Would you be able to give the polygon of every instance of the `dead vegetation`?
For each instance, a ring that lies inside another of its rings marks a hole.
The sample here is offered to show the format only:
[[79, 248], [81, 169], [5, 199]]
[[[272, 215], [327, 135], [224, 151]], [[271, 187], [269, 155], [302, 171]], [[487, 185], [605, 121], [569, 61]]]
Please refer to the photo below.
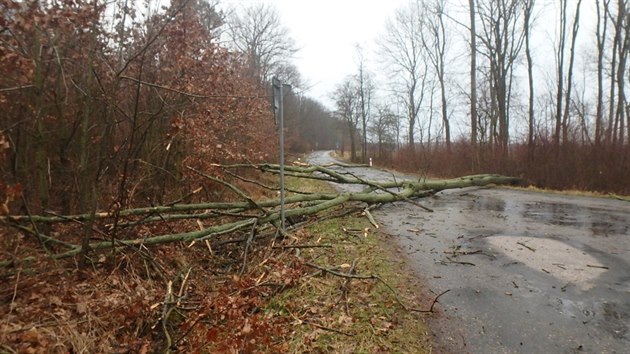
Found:
[[[2, 217], [1, 233], [0, 342], [6, 352], [254, 352], [351, 351], [344, 336], [371, 352], [372, 348], [408, 350], [396, 343], [402, 341], [413, 348], [428, 348], [426, 337], [401, 339], [409, 333], [421, 330], [420, 312], [431, 312], [440, 294], [422, 304], [400, 291], [399, 267], [389, 264], [379, 248], [379, 238], [366, 206], [397, 200], [411, 200], [441, 189], [489, 183], [514, 183], [515, 179], [498, 176], [475, 176], [447, 181], [378, 183], [367, 181], [320, 166], [300, 166], [287, 169], [293, 180], [288, 198], [287, 216], [291, 228], [286, 232], [277, 233], [278, 203], [276, 199], [260, 199], [275, 194], [276, 166], [267, 164], [248, 167], [268, 173], [254, 178], [213, 179], [215, 183], [237, 195], [240, 201], [172, 205], [120, 210], [117, 214], [98, 212], [91, 215], [31, 215]], [[318, 180], [363, 184], [366, 188], [360, 193], [331, 193]], [[92, 233], [86, 248], [84, 243], [86, 230]], [[252, 184], [266, 187], [253, 193]], [[400, 192], [384, 191], [392, 187], [401, 187]]]

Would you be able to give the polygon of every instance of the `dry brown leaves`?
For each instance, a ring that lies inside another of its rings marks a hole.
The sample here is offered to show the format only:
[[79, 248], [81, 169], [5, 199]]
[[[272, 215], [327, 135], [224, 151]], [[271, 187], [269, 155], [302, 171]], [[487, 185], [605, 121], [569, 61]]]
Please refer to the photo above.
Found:
[[[87, 271], [78, 271], [74, 260], [52, 261], [43, 256], [37, 261], [0, 269], [0, 341], [3, 345], [2, 349], [21, 353], [66, 352], [105, 352], [109, 353], [154, 352], [166, 349], [165, 327], [170, 335], [172, 349], [181, 352], [281, 352], [286, 347], [282, 338], [291, 334], [290, 322], [287, 318], [268, 313], [264, 309], [269, 299], [280, 292], [295, 285], [306, 271], [301, 262], [286, 251], [278, 251], [270, 255], [264, 243], [258, 244], [250, 252], [250, 271], [241, 276], [236, 275], [242, 264], [242, 245], [227, 245], [210, 255], [204, 243], [190, 248], [182, 244], [165, 245], [145, 251], [144, 256], [130, 250], [114, 255], [101, 253]], [[30, 238], [18, 237], [9, 245], [9, 237], [2, 237], [3, 249], [18, 249], [16, 256], [22, 257], [30, 252], [40, 253], [38, 244]], [[165, 304], [166, 280], [172, 280], [173, 300]], [[164, 308], [173, 309], [164, 321]], [[2, 228], [0, 232], [4, 236], [13, 231]]]

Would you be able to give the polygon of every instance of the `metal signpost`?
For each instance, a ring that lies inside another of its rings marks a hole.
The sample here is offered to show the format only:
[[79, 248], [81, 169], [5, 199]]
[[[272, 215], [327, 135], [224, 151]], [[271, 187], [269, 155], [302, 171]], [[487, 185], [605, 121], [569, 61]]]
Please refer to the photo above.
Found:
[[283, 85], [279, 79], [273, 76], [272, 81], [273, 90], [274, 114], [276, 118], [276, 122], [279, 127], [279, 154], [280, 176], [280, 228], [281, 232], [285, 232], [285, 197], [284, 174], [284, 128], [283, 105]]

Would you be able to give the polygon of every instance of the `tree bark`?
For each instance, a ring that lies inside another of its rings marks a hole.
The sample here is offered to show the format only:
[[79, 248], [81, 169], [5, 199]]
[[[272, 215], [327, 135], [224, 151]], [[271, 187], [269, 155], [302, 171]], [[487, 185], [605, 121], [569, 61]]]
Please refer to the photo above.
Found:
[[603, 13], [600, 5], [600, 1], [596, 0], [597, 20], [597, 47], [598, 51], [597, 58], [597, 99], [596, 110], [595, 133], [595, 145], [599, 147], [600, 146], [603, 133], [603, 88], [604, 90], [603, 83], [604, 65], [603, 67], [604, 52], [606, 40], [608, 18], [606, 14], [607, 5], [610, 0], [604, 0], [605, 4], [604, 5]]
[[533, 69], [533, 62], [530, 47], [530, 26], [532, 25], [532, 21], [531, 17], [534, 4], [534, 0], [528, 0], [526, 4], [524, 22], [525, 52], [527, 61], [528, 83], [529, 87], [528, 108], [528, 156], [530, 160], [533, 156], [534, 138], [535, 116], [534, 108], [534, 92]]
[[575, 46], [579, 27], [580, 9], [582, 0], [578, 0], [573, 24], [572, 28], [570, 53], [569, 54], [569, 65], [567, 75], [567, 85], [566, 90], [564, 112], [562, 120], [562, 139], [565, 144], [568, 140], [568, 134], [570, 115], [570, 109], [572, 90], [573, 70], [575, 58]]
[[554, 140], [554, 144], [556, 147], [560, 145], [560, 140], [562, 124], [562, 100], [564, 93], [564, 64], [566, 36], [566, 20], [567, 16], [566, 12], [567, 4], [567, 0], [561, 0], [560, 27], [560, 37], [557, 52], [557, 81], [556, 104], [556, 108]]
[[477, 140], [477, 91], [476, 72], [477, 68], [476, 61], [477, 54], [476, 41], [476, 26], [475, 5], [474, 0], [469, 0], [470, 22], [470, 48], [471, 52], [470, 65], [470, 92], [471, 90], [470, 102], [471, 135], [471, 144], [476, 152]]

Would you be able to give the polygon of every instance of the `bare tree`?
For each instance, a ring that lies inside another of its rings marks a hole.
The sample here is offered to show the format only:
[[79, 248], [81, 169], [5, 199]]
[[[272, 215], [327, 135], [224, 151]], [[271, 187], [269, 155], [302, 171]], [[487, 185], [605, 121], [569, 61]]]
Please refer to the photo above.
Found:
[[356, 77], [359, 100], [359, 107], [362, 125], [362, 162], [367, 163], [367, 133], [368, 121], [370, 117], [371, 103], [374, 90], [374, 84], [365, 66], [365, 60], [362, 49], [357, 46], [358, 64], [358, 72]]
[[471, 145], [476, 149], [477, 141], [477, 97], [477, 82], [476, 78], [477, 64], [477, 56], [476, 39], [477, 35], [476, 30], [475, 0], [469, 0], [470, 28], [470, 115], [471, 131], [470, 135], [471, 139]]
[[579, 28], [580, 9], [582, 0], [578, 0], [572, 26], [571, 41], [571, 45], [569, 55], [569, 65], [567, 75], [567, 84], [566, 88], [564, 112], [562, 120], [562, 136], [563, 142], [566, 142], [568, 137], [569, 116], [572, 91], [573, 70], [575, 57], [575, 46]]
[[615, 31], [614, 37], [612, 43], [612, 57], [610, 61], [610, 72], [609, 101], [608, 123], [606, 133], [606, 140], [607, 144], [612, 144], [614, 145], [616, 137], [616, 128], [613, 129], [613, 122], [615, 122], [615, 108], [616, 96], [615, 98], [616, 84], [617, 56], [619, 43], [620, 39], [619, 35], [619, 31], [617, 27], [617, 21], [613, 17], [610, 3], [604, 3], [606, 16], [609, 16], [614, 23], [613, 24]]
[[528, 105], [528, 151], [531, 158], [534, 142], [535, 110], [534, 103], [535, 94], [534, 90], [533, 69], [533, 62], [531, 54], [530, 41], [530, 32], [532, 24], [532, 12], [535, 4], [535, 0], [526, 0], [524, 3], [524, 19], [523, 23], [524, 27], [525, 47], [525, 52], [527, 61], [528, 83], [529, 88]]
[[282, 25], [279, 14], [274, 6], [264, 3], [257, 3], [242, 9], [238, 12], [233, 12], [227, 21], [228, 29], [227, 34], [235, 49], [242, 53], [250, 70], [250, 74], [259, 78], [261, 82], [268, 81], [273, 74], [287, 63], [298, 50], [289, 33], [288, 29]]
[[416, 2], [399, 9], [396, 13], [394, 19], [387, 22], [385, 35], [379, 41], [380, 50], [385, 60], [392, 77], [396, 77], [394, 82], [396, 94], [402, 98], [407, 112], [408, 145], [413, 152], [415, 141], [415, 127], [424, 97], [424, 89], [426, 84], [428, 68], [427, 59], [423, 56], [422, 39], [423, 24], [421, 20], [422, 16], [419, 4]]
[[448, 40], [445, 25], [445, 0], [432, 0], [430, 3], [423, 2], [425, 7], [424, 26], [424, 30], [421, 34], [422, 44], [427, 56], [435, 71], [440, 89], [441, 112], [447, 150], [450, 151], [451, 137], [446, 94], [445, 76], [446, 64], [446, 53], [448, 46]]
[[359, 104], [358, 92], [354, 78], [351, 76], [345, 79], [336, 89], [333, 97], [335, 100], [338, 115], [346, 125], [350, 141], [351, 159], [353, 161], [357, 160], [356, 147], [356, 141], [360, 114], [358, 114], [360, 102]]
[[625, 95], [625, 80], [626, 66], [630, 48], [630, 8], [629, 10], [630, 3], [626, 0], [618, 0], [617, 5], [617, 16], [615, 24], [615, 35], [614, 40], [618, 58], [618, 64], [616, 72], [617, 94], [617, 105], [615, 109], [614, 127], [613, 140], [613, 145], [624, 145], [625, 128], [624, 127], [625, 111], [627, 103]]
[[478, 38], [482, 43], [484, 49], [479, 51], [488, 60], [490, 67], [490, 87], [492, 108], [492, 130], [498, 128], [498, 132], [494, 131], [490, 135], [494, 142], [501, 150], [504, 158], [507, 154], [509, 138], [510, 106], [513, 72], [514, 66], [524, 42], [524, 32], [519, 24], [523, 11], [520, 0], [494, 0], [490, 1], [478, 1], [477, 11], [482, 24], [482, 33]]
[[556, 67], [557, 77], [556, 104], [556, 108], [554, 140], [554, 145], [558, 146], [560, 143], [560, 138], [562, 123], [562, 107], [563, 103], [562, 100], [564, 89], [564, 62], [565, 56], [567, 12], [567, 0], [561, 0], [560, 7], [560, 17], [559, 40], [556, 52]]
[[375, 137], [378, 150], [378, 157], [381, 161], [385, 156], [385, 149], [390, 150], [395, 146], [397, 119], [396, 115], [392, 111], [387, 105], [380, 105], [376, 107], [377, 112], [369, 127], [369, 132]]
[[603, 9], [600, 0], [596, 0], [597, 20], [596, 34], [597, 44], [597, 98], [596, 109], [595, 132], [595, 144], [599, 146], [600, 145], [603, 132], [603, 88], [604, 90], [603, 81], [604, 67], [603, 62], [605, 54], [605, 48], [608, 23], [608, 16], [606, 16], [606, 11], [609, 7], [610, 0], [604, 0], [603, 5]]

